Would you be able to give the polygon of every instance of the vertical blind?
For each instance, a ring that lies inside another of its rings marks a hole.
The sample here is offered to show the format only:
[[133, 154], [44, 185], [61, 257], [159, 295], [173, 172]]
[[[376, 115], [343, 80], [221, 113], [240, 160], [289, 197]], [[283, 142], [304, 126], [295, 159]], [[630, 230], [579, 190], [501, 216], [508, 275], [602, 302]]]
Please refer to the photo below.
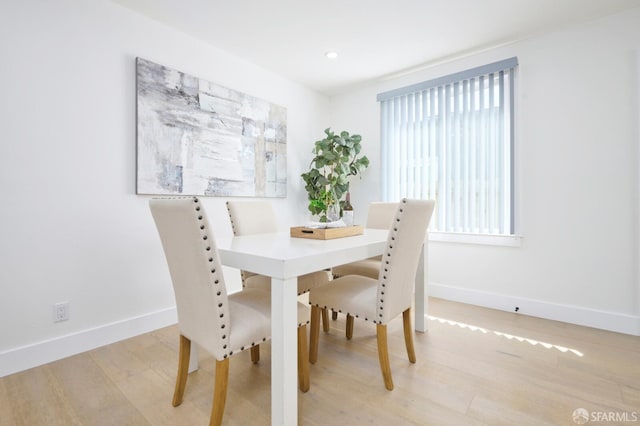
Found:
[[513, 153], [514, 133], [513, 129], [514, 79], [517, 57], [505, 60], [403, 88], [379, 94], [377, 98], [381, 107], [381, 135], [382, 189], [384, 201], [395, 201], [404, 197], [436, 200], [436, 211], [430, 225], [432, 231], [501, 235], [514, 234]]

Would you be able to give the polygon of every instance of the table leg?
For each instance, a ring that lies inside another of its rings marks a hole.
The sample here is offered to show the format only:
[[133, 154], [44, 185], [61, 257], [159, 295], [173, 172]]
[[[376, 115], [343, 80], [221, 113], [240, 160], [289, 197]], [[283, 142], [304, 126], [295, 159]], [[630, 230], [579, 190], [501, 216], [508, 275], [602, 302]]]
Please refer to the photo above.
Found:
[[297, 383], [297, 278], [283, 280], [272, 278], [271, 287], [272, 336], [271, 363], [271, 424], [281, 426], [293, 426], [298, 424], [297, 404], [298, 400]]
[[428, 313], [428, 302], [426, 288], [428, 280], [427, 274], [428, 270], [427, 265], [427, 243], [425, 239], [425, 243], [423, 244], [419, 260], [418, 268], [416, 273], [415, 284], [415, 330], [419, 332], [423, 332], [427, 331], [427, 321], [426, 317]]

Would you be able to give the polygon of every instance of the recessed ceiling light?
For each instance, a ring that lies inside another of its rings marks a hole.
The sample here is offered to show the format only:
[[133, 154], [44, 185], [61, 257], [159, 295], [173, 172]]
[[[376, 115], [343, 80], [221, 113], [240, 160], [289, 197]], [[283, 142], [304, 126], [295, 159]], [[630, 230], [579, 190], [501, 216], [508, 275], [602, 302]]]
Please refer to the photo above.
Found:
[[334, 59], [338, 57], [338, 53], [334, 51], [327, 51], [325, 54], [325, 56], [329, 59]]

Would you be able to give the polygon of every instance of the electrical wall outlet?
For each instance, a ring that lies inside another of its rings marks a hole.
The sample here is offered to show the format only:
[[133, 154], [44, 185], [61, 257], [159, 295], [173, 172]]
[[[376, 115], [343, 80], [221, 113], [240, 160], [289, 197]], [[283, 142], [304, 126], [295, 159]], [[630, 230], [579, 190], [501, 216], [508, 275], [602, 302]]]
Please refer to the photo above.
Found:
[[65, 321], [69, 319], [69, 302], [61, 302], [53, 305], [53, 322], [58, 322]]

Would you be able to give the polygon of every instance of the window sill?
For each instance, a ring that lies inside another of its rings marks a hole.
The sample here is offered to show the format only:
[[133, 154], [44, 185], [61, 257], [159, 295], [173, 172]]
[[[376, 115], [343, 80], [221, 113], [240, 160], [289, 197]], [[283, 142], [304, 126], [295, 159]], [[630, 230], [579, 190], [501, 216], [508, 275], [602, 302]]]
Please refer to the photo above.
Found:
[[451, 243], [474, 244], [499, 246], [516, 247], [520, 247], [522, 238], [521, 236], [513, 235], [486, 235], [461, 233], [439, 232], [429, 232], [428, 234], [430, 242], [446, 242]]

